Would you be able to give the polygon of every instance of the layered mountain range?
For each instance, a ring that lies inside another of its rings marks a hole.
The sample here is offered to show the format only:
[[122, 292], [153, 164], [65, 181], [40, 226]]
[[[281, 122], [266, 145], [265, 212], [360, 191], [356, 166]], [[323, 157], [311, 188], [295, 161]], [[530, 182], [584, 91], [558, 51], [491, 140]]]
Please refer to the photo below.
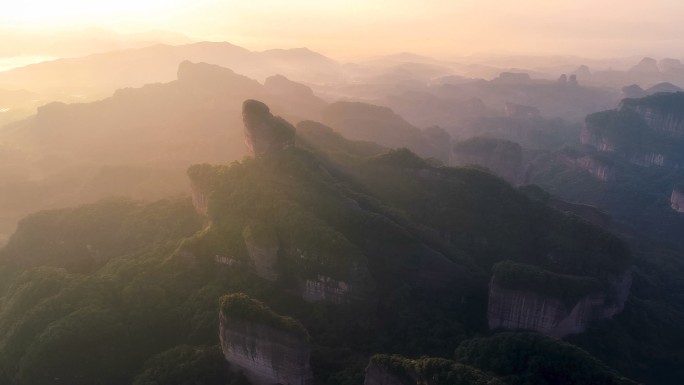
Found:
[[[216, 65], [184, 61], [176, 69], [176, 80], [116, 91], [111, 97], [90, 103], [44, 105], [34, 116], [1, 129], [0, 175], [10, 188], [3, 213], [9, 224], [28, 211], [56, 207], [26, 216], [0, 251], [0, 382], [14, 385], [62, 382], [73, 384], [307, 384], [430, 385], [460, 383], [503, 384], [676, 384], [683, 374], [684, 318], [680, 229], [684, 200], [678, 156], [681, 93], [624, 100], [617, 109], [587, 116], [585, 127], [544, 116], [558, 106], [554, 96], [585, 99], [595, 109], [615, 95], [584, 86], [581, 75], [540, 82], [512, 71], [485, 83], [450, 77], [425, 94], [406, 94], [399, 104], [409, 112], [414, 99], [444, 111], [454, 104], [473, 114], [452, 126], [420, 124], [385, 106], [356, 101], [325, 102], [308, 86], [278, 74], [260, 82]], [[178, 197], [151, 202], [115, 198], [71, 208], [55, 208], [118, 194], [151, 200], [177, 193]], [[248, 62], [274, 55], [285, 59], [293, 52], [250, 53], [231, 47]], [[480, 92], [501, 107], [501, 111], [475, 99], [457, 102], [464, 95]], [[304, 51], [304, 55], [325, 67], [326, 60]], [[652, 71], [648, 62], [633, 73]], [[201, 44], [183, 48], [204, 53]], [[433, 75], [449, 75], [435, 67]]]
[[[370, 343], [407, 353], [454, 351], [460, 334], [490, 328], [528, 329], [555, 336], [582, 332], [592, 323], [620, 312], [628, 295], [631, 257], [622, 241], [592, 225], [549, 208], [484, 171], [435, 166], [407, 150], [386, 151], [380, 146], [348, 140], [321, 124], [306, 121], [296, 127], [272, 113], [264, 103], [248, 99], [241, 109], [249, 157], [228, 165], [199, 165], [189, 168], [195, 209], [203, 223], [199, 228], [188, 218], [179, 233], [148, 234], [156, 240], [146, 252], [164, 258], [164, 242], [197, 227], [195, 235], [176, 238], [180, 243], [163, 265], [201, 286], [217, 279], [238, 290], [262, 297], [273, 307], [276, 298], [262, 295], [269, 291], [290, 305], [274, 307], [301, 320], [297, 322], [274, 313], [266, 305], [244, 297], [225, 297], [220, 311], [222, 348], [228, 362], [255, 384], [309, 383], [311, 364], [314, 378], [331, 382], [334, 369], [317, 366], [332, 357], [320, 350], [345, 334], [332, 337], [330, 328], [315, 325], [311, 309], [324, 303], [332, 307], [319, 317], [338, 317], [342, 311], [350, 326], [365, 323], [345, 359], [365, 366], [364, 346]], [[42, 245], [24, 241], [35, 237], [36, 231], [51, 233], [65, 223], [50, 217], [81, 217], [93, 208], [49, 213], [26, 219], [4, 250], [3, 259], [23, 268], [48, 264], [76, 271], [107, 271], [119, 264], [117, 255], [103, 253], [106, 248], [89, 236], [72, 238], [79, 231], [66, 232], [51, 245], [56, 252], [81, 249], [81, 257], [63, 265], [59, 252], [46, 259], [39, 251]], [[215, 324], [216, 305], [210, 302], [191, 312], [199, 323], [194, 328]], [[433, 369], [446, 376], [453, 370], [466, 378], [482, 376], [477, 369], [460, 369], [460, 364], [444, 362]], [[155, 212], [133, 208], [131, 213], [113, 222], [135, 220]], [[433, 333], [458, 333], [445, 340], [421, 328], [432, 323]], [[128, 258], [141, 258], [140, 246], [129, 245]], [[407, 312], [412, 315], [408, 324], [395, 321]], [[308, 353], [308, 333], [318, 353]], [[373, 383], [377, 370], [369, 368], [367, 380]], [[413, 343], [389, 338], [398, 333]], [[207, 286], [199, 292], [215, 292]], [[113, 232], [114, 239], [126, 233]], [[613, 373], [610, 381], [621, 381]], [[185, 316], [178, 313], [180, 325]], [[138, 232], [124, 225], [125, 231]]]

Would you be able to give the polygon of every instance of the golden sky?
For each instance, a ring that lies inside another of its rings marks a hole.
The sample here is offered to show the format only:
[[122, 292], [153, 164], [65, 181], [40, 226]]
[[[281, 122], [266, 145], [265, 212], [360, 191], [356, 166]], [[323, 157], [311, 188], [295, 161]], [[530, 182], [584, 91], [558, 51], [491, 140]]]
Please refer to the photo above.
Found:
[[608, 56], [613, 55], [668, 55], [677, 57], [684, 41], [684, 1], [678, 0], [428, 0], [191, 0], [22, 0], [3, 3], [0, 9], [0, 26], [7, 28], [36, 29], [74, 29], [96, 26], [123, 32], [139, 32], [152, 29], [178, 32], [200, 39], [224, 40], [253, 49], [298, 47], [305, 46], [331, 55], [344, 56], [379, 54], [406, 51], [444, 56], [458, 56], [477, 53], [568, 54]]

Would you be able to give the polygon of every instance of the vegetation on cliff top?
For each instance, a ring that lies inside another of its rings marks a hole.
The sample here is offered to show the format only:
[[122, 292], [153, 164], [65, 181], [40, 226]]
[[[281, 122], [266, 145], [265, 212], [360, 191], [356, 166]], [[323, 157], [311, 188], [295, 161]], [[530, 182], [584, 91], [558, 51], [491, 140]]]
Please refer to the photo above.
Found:
[[684, 118], [684, 92], [675, 92], [673, 93], [658, 93], [640, 98], [633, 98], [625, 99], [621, 102], [624, 107], [631, 108], [643, 107], [656, 109], [663, 114], [672, 116], [680, 119]]
[[583, 350], [567, 343], [535, 333], [524, 333], [504, 332], [492, 336], [472, 339], [464, 342], [456, 349], [455, 356], [457, 361], [500, 376], [505, 382], [514, 385], [534, 384], [539, 385], [636, 385], [636, 383], [621, 376]]
[[223, 296], [219, 301], [221, 314], [228, 320], [234, 319], [251, 323], [258, 325], [265, 325], [277, 330], [292, 334], [305, 341], [309, 341], [309, 334], [300, 322], [290, 317], [282, 316], [274, 312], [262, 302], [251, 298], [243, 293], [236, 293]]
[[532, 265], [522, 264], [507, 260], [496, 264], [493, 269], [493, 279], [494, 283], [504, 288], [516, 290], [527, 290], [542, 296], [553, 298], [557, 298], [570, 307], [574, 306], [577, 302], [588, 295], [601, 293], [605, 291], [605, 287], [595, 278], [554, 273]]
[[495, 377], [485, 373], [475, 368], [442, 358], [423, 358], [415, 360], [409, 359], [396, 355], [379, 355], [371, 356], [369, 367], [373, 367], [382, 369], [401, 379], [403, 384], [442, 385], [503, 385], [505, 382], [500, 381]]
[[[217, 361], [215, 355], [203, 353], [204, 349], [182, 347], [217, 345], [217, 301], [232, 292], [225, 304], [235, 315], [268, 323], [305, 335], [304, 324], [312, 340], [312, 368], [320, 382], [334, 385], [359, 384], [369, 356], [378, 352], [395, 352], [411, 357], [429, 356], [450, 357], [460, 342], [485, 332], [486, 289], [492, 267], [503, 258], [545, 269], [552, 279], [562, 274], [597, 277], [621, 272], [630, 262], [629, 251], [619, 239], [576, 218], [566, 216], [532, 200], [503, 181], [487, 173], [469, 168], [458, 169], [433, 166], [406, 149], [378, 155], [373, 147], [357, 143], [335, 144], [344, 138], [327, 135], [325, 152], [293, 146], [273, 155], [220, 166], [198, 165], [188, 171], [196, 187], [209, 197], [208, 225], [202, 231], [187, 199], [177, 207], [165, 203], [139, 206], [140, 212], [159, 212], [160, 221], [135, 221], [140, 238], [82, 276], [56, 269], [27, 270], [9, 266], [0, 273], [12, 283], [0, 286], [0, 382], [33, 385], [49, 384], [56, 375], [76, 385], [130, 383], [141, 373], [160, 373], [186, 361], [188, 373]], [[245, 238], [282, 247], [277, 267], [288, 279], [273, 282], [257, 279], [243, 266], [216, 265], [215, 256], [245, 257]], [[301, 299], [301, 283], [319, 274], [369, 285], [366, 295], [344, 304], [308, 303]], [[445, 359], [417, 360], [409, 365], [433, 379], [446, 382], [471, 372]], [[93, 226], [86, 236], [68, 238], [81, 250], [98, 238], [112, 236], [115, 241], [128, 239], [128, 232], [109, 234], [106, 226]], [[27, 227], [21, 236], [45, 249], [50, 247], [40, 227]], [[68, 233], [80, 224], [61, 220], [62, 211], [43, 214]], [[56, 347], [58, 343], [75, 347], [66, 359]], [[111, 222], [117, 230], [129, 218], [122, 214]], [[533, 366], [520, 369], [521, 378], [539, 369]], [[615, 343], [604, 349], [614, 356], [620, 345]], [[672, 354], [662, 359], [677, 365], [677, 357]], [[182, 230], [189, 220], [192, 238]], [[220, 365], [206, 374], [222, 372]], [[100, 223], [96, 216], [87, 224]], [[639, 340], [653, 340], [641, 334]], [[677, 351], [668, 345], [666, 352]]]

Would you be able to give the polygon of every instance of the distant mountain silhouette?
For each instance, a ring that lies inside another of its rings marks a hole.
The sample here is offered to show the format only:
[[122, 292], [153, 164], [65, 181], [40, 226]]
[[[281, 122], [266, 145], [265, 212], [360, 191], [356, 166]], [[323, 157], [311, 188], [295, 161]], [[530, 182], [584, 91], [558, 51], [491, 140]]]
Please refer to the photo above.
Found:
[[34, 31], [26, 30], [19, 31], [5, 28], [0, 29], [4, 42], [0, 48], [0, 58], [10, 58], [20, 56], [59, 57], [77, 57], [97, 53], [124, 49], [139, 48], [159, 44], [187, 44], [195, 40], [176, 32], [156, 30], [134, 33], [119, 33], [101, 28], [93, 27], [89, 28], [55, 32]]
[[323, 112], [323, 123], [331, 127], [344, 136], [350, 139], [374, 142], [390, 148], [399, 148], [404, 147], [412, 150], [421, 156], [438, 158], [442, 157], [442, 161], [447, 162], [448, 158], [444, 158], [444, 152], [439, 146], [432, 142], [429, 136], [416, 127], [407, 122], [401, 117], [388, 108], [360, 102], [337, 102], [328, 106]]
[[237, 72], [258, 80], [262, 80], [269, 76], [279, 73], [300, 81], [317, 80], [338, 77], [338, 65], [332, 60], [307, 49], [275, 50], [256, 52], [225, 42], [200, 42], [178, 46], [161, 44], [141, 48], [121, 50], [74, 58], [53, 60], [7, 71], [0, 73], [0, 83], [44, 93], [59, 91], [66, 93], [109, 93], [116, 89], [124, 87], [139, 87], [145, 84], [157, 82], [166, 82], [174, 80], [178, 64], [186, 60], [194, 62], [205, 62], [231, 68]]
[[301, 97], [308, 87], [277, 76], [284, 87], [275, 87], [273, 78], [267, 87], [254, 80], [219, 66], [185, 61], [177, 67], [177, 80], [166, 83], [150, 84], [140, 88], [118, 89], [112, 96], [96, 102], [71, 104], [53, 103], [40, 107], [34, 116], [0, 129], [0, 157], [10, 169], [0, 168], [0, 179], [8, 188], [0, 192], [0, 233], [20, 217], [35, 210], [70, 205], [113, 195], [123, 195], [137, 198], [154, 199], [187, 190], [185, 171], [188, 164], [205, 162], [222, 163], [242, 158], [247, 153], [243, 138], [241, 104], [246, 99], [266, 100], [277, 114], [285, 114], [294, 121], [319, 117], [325, 103], [310, 93], [307, 99]]

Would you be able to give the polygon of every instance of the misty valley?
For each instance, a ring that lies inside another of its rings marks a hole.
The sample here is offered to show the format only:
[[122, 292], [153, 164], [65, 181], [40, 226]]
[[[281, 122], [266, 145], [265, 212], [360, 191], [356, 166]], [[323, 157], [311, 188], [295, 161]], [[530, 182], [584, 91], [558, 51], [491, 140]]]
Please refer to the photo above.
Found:
[[603, 59], [575, 56], [477, 56], [448, 59], [405, 52], [347, 61], [306, 48], [253, 50], [225, 42], [198, 41], [172, 32], [124, 35], [94, 29], [79, 35], [27, 35], [26, 52], [8, 46], [0, 55], [42, 55], [53, 59], [0, 70], [0, 385], [468, 385], [580, 385], [683, 384], [684, 373], [684, 63], [659, 55]]

